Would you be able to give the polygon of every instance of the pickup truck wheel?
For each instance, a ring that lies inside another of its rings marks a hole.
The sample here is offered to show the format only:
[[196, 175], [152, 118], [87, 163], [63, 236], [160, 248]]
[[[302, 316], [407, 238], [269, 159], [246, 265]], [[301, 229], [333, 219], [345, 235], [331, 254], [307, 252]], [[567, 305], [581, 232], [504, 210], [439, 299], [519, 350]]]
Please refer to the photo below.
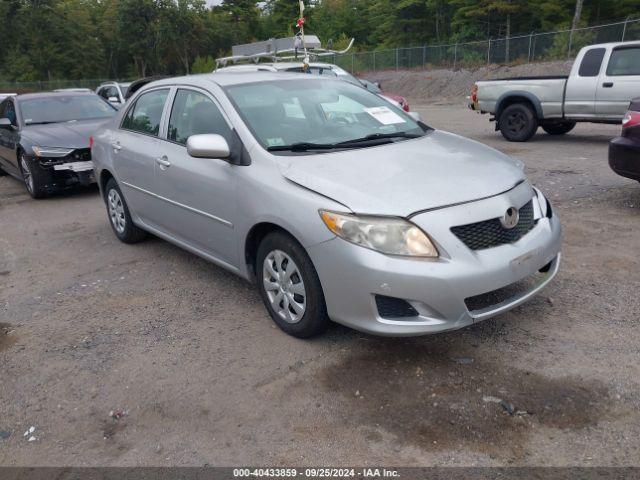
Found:
[[504, 138], [513, 142], [524, 142], [529, 140], [536, 133], [538, 126], [538, 121], [534, 112], [529, 105], [522, 103], [515, 103], [505, 108], [499, 118], [499, 128]]
[[543, 124], [542, 126], [543, 130], [548, 134], [553, 135], [563, 135], [573, 130], [576, 125], [576, 122], [562, 122], [558, 123]]

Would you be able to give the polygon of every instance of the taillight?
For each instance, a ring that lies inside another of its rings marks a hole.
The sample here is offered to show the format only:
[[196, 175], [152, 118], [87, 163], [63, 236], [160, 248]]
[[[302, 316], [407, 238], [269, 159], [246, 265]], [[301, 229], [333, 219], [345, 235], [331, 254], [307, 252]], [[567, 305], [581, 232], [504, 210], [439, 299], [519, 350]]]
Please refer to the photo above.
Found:
[[478, 88], [477, 84], [473, 84], [475, 85], [472, 87], [471, 96], [471, 100], [473, 103], [477, 103], [477, 98]]
[[92, 149], [94, 144], [94, 140], [93, 136], [90, 136], [89, 141], [89, 147], [90, 151]]
[[624, 129], [640, 125], [640, 112], [632, 111], [628, 111], [624, 117], [622, 123], [622, 128]]

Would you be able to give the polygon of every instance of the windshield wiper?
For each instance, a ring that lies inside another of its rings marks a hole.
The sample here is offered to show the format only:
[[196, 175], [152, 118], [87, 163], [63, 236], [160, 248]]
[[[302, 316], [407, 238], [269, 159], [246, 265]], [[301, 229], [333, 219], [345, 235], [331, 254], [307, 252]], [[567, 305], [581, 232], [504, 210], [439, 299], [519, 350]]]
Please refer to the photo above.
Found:
[[338, 148], [335, 144], [321, 144], [305, 142], [301, 142], [288, 145], [283, 145], [271, 146], [266, 149], [269, 151], [291, 151], [295, 152], [313, 150], [322, 150]]
[[34, 125], [43, 125], [47, 124], [62, 123], [59, 121], [43, 121], [41, 122], [32, 122], [26, 123], [27, 126]]
[[397, 132], [393, 133], [377, 133], [368, 135], [364, 137], [341, 142], [334, 145], [343, 146], [353, 144], [370, 142], [371, 141], [388, 139], [399, 138], [417, 138], [423, 136], [423, 134], [413, 134], [405, 132]]

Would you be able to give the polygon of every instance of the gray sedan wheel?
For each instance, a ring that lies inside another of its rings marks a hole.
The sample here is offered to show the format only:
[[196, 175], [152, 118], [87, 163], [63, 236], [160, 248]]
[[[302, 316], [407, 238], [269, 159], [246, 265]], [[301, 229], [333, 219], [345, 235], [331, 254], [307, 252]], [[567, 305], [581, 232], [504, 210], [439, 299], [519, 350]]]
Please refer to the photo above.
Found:
[[315, 267], [303, 247], [292, 236], [280, 231], [268, 234], [262, 241], [258, 249], [255, 267], [260, 294], [271, 317], [282, 330], [291, 335], [300, 338], [307, 338], [323, 332], [329, 324], [323, 292]]
[[136, 243], [142, 240], [146, 237], [146, 232], [139, 228], [133, 223], [127, 204], [121, 191], [115, 180], [112, 178], [107, 181], [104, 192], [106, 205], [110, 224], [115, 234], [122, 242], [131, 244]]

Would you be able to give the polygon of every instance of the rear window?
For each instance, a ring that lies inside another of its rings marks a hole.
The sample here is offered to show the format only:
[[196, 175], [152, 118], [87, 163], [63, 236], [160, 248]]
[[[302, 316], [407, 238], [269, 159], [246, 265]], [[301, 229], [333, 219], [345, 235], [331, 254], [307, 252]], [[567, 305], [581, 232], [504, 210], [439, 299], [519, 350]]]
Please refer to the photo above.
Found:
[[607, 69], [607, 76], [619, 76], [640, 75], [640, 47], [634, 47], [632, 48], [622, 48], [614, 49], [611, 55]]
[[603, 58], [604, 58], [605, 50], [604, 48], [595, 48], [587, 51], [584, 56], [581, 64], [579, 70], [579, 76], [586, 77], [594, 77], [599, 75], [600, 70]]

